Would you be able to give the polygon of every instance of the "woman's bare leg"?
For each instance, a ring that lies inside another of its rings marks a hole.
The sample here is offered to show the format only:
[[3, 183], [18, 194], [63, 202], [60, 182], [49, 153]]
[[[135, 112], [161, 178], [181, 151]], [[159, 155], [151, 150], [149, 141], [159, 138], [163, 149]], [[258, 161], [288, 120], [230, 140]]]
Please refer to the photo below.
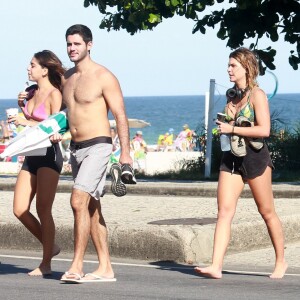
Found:
[[[37, 187], [37, 176], [34, 175], [26, 171], [21, 170], [18, 176], [15, 188], [13, 210], [15, 215], [22, 223], [41, 243], [43, 246], [42, 230], [41, 225], [37, 218], [30, 212], [30, 207], [33, 199], [36, 193]], [[59, 254], [59, 249], [56, 244], [52, 249], [52, 256]], [[44, 274], [38, 267], [36, 273], [34, 269], [34, 271], [29, 273], [29, 275], [42, 275]], [[48, 178], [44, 183], [49, 183]], [[46, 189], [45, 192], [49, 192]], [[48, 273], [50, 272], [45, 272], [45, 274]]]
[[15, 187], [14, 196], [13, 207], [13, 211], [15, 215], [30, 232], [41, 242], [42, 240], [40, 224], [36, 217], [30, 213], [30, 206], [33, 199], [35, 195], [36, 189], [36, 176], [26, 171], [21, 170], [18, 175]]
[[54, 244], [55, 238], [55, 227], [53, 218], [52, 213], [52, 208], [54, 200], [59, 177], [59, 174], [55, 171], [49, 168], [39, 168], [37, 174], [36, 202], [36, 208], [40, 221], [40, 227], [42, 240], [43, 252], [43, 258], [41, 263], [38, 268], [29, 273], [29, 275], [34, 276], [47, 275], [51, 274], [51, 261], [54, 255], [57, 255], [60, 251], [59, 247]]
[[272, 170], [268, 166], [264, 173], [260, 176], [248, 181], [250, 187], [252, 192], [260, 214], [261, 214], [265, 222], [273, 245], [275, 252], [276, 257], [275, 268], [273, 272], [270, 276], [270, 278], [282, 278], [286, 271], [288, 266], [284, 258], [284, 236], [283, 232], [282, 225], [275, 210], [273, 194], [272, 189]]
[[219, 176], [218, 189], [218, 218], [215, 230], [213, 252], [212, 264], [208, 267], [204, 268], [196, 267], [195, 271], [205, 276], [217, 279], [220, 279], [222, 276], [222, 271], [223, 261], [230, 238], [231, 230], [231, 225], [236, 209], [237, 202], [240, 195], [244, 187], [244, 183], [240, 175], [232, 174], [227, 172], [221, 171]]

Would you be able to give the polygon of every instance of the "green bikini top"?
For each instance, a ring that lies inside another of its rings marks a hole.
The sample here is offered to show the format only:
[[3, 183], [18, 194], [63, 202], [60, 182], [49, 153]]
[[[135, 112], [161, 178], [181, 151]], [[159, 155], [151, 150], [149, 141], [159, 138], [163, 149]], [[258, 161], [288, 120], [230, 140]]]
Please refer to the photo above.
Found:
[[[250, 101], [251, 91], [248, 96], [247, 101], [245, 105], [238, 113], [235, 117], [235, 119], [234, 119], [228, 115], [227, 111], [226, 113], [226, 107], [228, 111], [228, 109], [227, 104], [224, 110], [224, 112], [227, 116], [226, 120], [229, 122], [232, 121], [236, 120], [238, 117], [243, 116], [249, 119], [250, 122], [254, 122], [255, 120], [255, 112], [253, 106]], [[228, 102], [227, 103], [228, 105]]]

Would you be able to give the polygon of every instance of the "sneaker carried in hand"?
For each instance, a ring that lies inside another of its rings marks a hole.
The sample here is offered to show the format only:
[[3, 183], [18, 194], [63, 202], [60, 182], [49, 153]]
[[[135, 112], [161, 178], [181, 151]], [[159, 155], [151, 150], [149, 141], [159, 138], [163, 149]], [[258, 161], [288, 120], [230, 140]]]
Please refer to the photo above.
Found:
[[112, 164], [110, 169], [110, 173], [112, 180], [111, 189], [112, 193], [118, 197], [120, 197], [126, 195], [126, 191], [127, 192], [125, 184], [122, 182], [121, 178], [121, 174], [122, 172], [120, 164], [116, 163], [115, 163], [113, 164]]
[[121, 179], [123, 183], [128, 184], [136, 184], [137, 182], [135, 177], [133, 168], [128, 164], [123, 164], [121, 167]]
[[238, 157], [242, 157], [246, 155], [247, 153], [245, 139], [241, 136], [237, 136], [239, 135], [232, 134], [231, 137], [231, 151], [234, 155]]

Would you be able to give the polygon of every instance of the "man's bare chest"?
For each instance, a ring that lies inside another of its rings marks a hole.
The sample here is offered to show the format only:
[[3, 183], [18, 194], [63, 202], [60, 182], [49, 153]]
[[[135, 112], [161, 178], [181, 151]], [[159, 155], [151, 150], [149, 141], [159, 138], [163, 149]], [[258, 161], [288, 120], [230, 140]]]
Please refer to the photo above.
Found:
[[93, 102], [98, 99], [101, 98], [102, 94], [102, 90], [101, 85], [94, 80], [87, 78], [82, 78], [79, 80], [71, 80], [64, 85], [63, 94], [63, 96], [66, 101], [87, 102]]

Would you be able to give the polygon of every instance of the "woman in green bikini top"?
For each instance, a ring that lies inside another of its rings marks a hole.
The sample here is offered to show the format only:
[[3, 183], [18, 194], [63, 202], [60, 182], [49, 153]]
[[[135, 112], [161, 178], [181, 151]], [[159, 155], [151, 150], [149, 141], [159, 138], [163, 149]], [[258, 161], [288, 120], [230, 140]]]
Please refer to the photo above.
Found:
[[[217, 194], [218, 212], [218, 217], [215, 230], [212, 263], [209, 267], [196, 267], [195, 271], [203, 276], [218, 279], [222, 278], [222, 269], [224, 257], [230, 238], [231, 224], [235, 214], [238, 200], [243, 190], [246, 180], [255, 199], [255, 203], [259, 212], [266, 224], [275, 252], [275, 267], [270, 277], [276, 279], [283, 277], [288, 267], [284, 257], [284, 237], [281, 223], [276, 213], [275, 208], [272, 190], [272, 162], [266, 145], [259, 150], [255, 150], [248, 146], [246, 155], [242, 157], [235, 156], [229, 151], [224, 151], [222, 158], [220, 169]], [[241, 91], [228, 100], [225, 111], [228, 116], [227, 122], [215, 121], [218, 125], [218, 132], [221, 134], [233, 134], [244, 137], [251, 138], [264, 138], [270, 136], [270, 113], [266, 94], [258, 86], [256, 79], [259, 74], [259, 66], [257, 58], [253, 52], [245, 48], [239, 48], [230, 54], [229, 59], [228, 69], [227, 69], [230, 81], [234, 84], [237, 91]], [[241, 127], [235, 126], [235, 121], [240, 115], [248, 118], [252, 122], [253, 126], [249, 127]], [[237, 97], [240, 93], [241, 97]]]

